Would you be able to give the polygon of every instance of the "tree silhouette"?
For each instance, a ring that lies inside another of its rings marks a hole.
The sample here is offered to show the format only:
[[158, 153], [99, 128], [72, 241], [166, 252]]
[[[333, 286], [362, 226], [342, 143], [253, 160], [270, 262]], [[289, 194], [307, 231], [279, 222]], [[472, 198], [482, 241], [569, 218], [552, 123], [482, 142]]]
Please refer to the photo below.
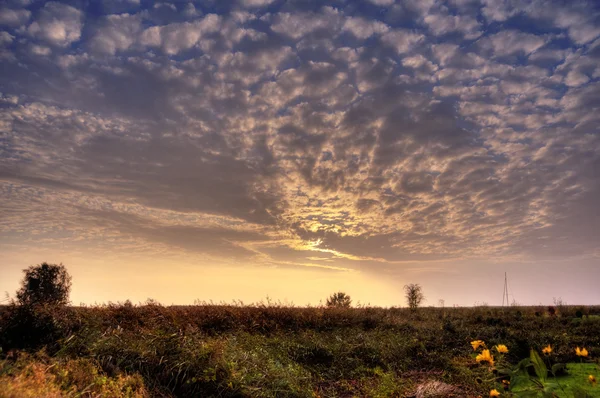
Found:
[[406, 300], [409, 307], [412, 312], [416, 311], [418, 307], [422, 302], [425, 298], [425, 297], [422, 291], [422, 287], [418, 284], [409, 284], [404, 286]]
[[328, 298], [326, 303], [328, 307], [347, 308], [351, 307], [351, 300], [350, 296], [343, 292], [338, 292], [333, 294]]
[[64, 265], [49, 264], [45, 262], [36, 266], [32, 266], [24, 270], [25, 276], [22, 282], [22, 287], [17, 293], [17, 302], [21, 305], [28, 306], [40, 304], [59, 305], [66, 305], [69, 301], [69, 295], [71, 287], [71, 277], [68, 273]]

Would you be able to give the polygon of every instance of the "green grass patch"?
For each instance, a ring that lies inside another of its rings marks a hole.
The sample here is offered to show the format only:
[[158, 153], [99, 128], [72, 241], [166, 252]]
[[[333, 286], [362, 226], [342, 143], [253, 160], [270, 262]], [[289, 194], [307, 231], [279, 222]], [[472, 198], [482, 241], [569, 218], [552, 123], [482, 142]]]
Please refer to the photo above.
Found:
[[[600, 397], [600, 385], [591, 383], [589, 379], [590, 375], [594, 376], [596, 380], [600, 380], [600, 369], [598, 365], [593, 363], [568, 363], [566, 366], [567, 373], [556, 377], [549, 377], [547, 381], [545, 391], [554, 394], [555, 397], [567, 398], [578, 397]], [[541, 396], [542, 390], [537, 383], [532, 380], [524, 380], [516, 387], [512, 391], [518, 397], [531, 396], [526, 393], [531, 392], [533, 396]], [[533, 392], [538, 392], [538, 395], [534, 395]]]

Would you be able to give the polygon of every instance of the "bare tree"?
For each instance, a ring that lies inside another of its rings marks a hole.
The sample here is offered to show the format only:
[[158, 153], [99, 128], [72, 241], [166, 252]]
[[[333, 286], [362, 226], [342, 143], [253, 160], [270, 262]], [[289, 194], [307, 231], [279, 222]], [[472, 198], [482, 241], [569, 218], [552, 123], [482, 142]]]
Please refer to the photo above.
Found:
[[423, 301], [425, 297], [422, 291], [422, 287], [418, 284], [409, 284], [404, 286], [406, 300], [409, 307], [412, 312], [416, 311], [419, 306]]
[[351, 300], [350, 296], [343, 292], [338, 292], [333, 294], [328, 298], [326, 303], [327, 307], [348, 308], [351, 306]]

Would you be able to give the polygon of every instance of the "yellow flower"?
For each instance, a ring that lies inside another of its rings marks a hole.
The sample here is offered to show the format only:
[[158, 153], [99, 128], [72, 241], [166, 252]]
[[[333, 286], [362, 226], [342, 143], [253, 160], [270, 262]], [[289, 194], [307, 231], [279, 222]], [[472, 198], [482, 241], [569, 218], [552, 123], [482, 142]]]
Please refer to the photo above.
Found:
[[497, 345], [496, 348], [497, 352], [502, 353], [508, 353], [508, 349], [506, 345], [500, 344], [501, 345]]
[[492, 355], [491, 354], [489, 349], [486, 349], [482, 351], [482, 353], [476, 356], [476, 361], [479, 362], [487, 362], [491, 365], [493, 366], [494, 364], [494, 360]]
[[481, 346], [485, 346], [485, 345], [484, 341], [480, 340], [475, 340], [470, 343], [475, 351]]
[[595, 377], [596, 376], [590, 375], [588, 376], [588, 380], [592, 385], [596, 385], [597, 381]]
[[553, 350], [550, 344], [548, 346], [542, 349], [543, 354], [548, 354], [552, 353]]
[[500, 392], [495, 389], [492, 389], [490, 392], [489, 396], [492, 397], [498, 397], [500, 396]]
[[580, 349], [578, 346], [575, 350], [577, 356], [586, 357], [588, 356], [588, 351], [584, 348]]

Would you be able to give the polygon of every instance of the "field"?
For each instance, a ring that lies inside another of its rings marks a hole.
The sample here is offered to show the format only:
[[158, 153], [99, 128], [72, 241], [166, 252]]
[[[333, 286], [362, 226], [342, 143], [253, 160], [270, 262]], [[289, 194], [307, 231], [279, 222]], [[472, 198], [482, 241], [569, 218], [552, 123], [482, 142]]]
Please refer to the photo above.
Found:
[[[429, 396], [488, 397], [493, 389], [505, 396], [544, 396], [542, 390], [558, 382], [554, 396], [600, 396], [600, 389], [589, 376], [600, 378], [598, 360], [600, 353], [600, 307], [528, 307], [420, 308], [416, 313], [404, 308], [294, 308], [274, 304], [247, 306], [205, 305], [182, 307], [165, 307], [152, 303], [136, 306], [127, 303], [97, 307], [39, 308], [33, 311], [14, 306], [1, 308], [0, 339], [0, 397], [72, 397], [119, 396], [140, 397], [153, 396], [176, 397], [424, 397]], [[514, 387], [502, 382], [509, 379], [508, 368], [531, 356], [531, 349], [538, 353], [548, 370], [554, 370], [558, 377], [536, 375], [537, 368], [530, 366], [512, 379]], [[475, 360], [486, 346], [496, 359], [494, 364]], [[494, 347], [499, 344], [507, 345], [508, 353], [500, 355]], [[486, 345], [475, 350], [469, 342], [482, 339]], [[588, 356], [576, 356], [575, 347], [586, 347]], [[550, 344], [552, 353], [542, 354], [542, 349]]]

